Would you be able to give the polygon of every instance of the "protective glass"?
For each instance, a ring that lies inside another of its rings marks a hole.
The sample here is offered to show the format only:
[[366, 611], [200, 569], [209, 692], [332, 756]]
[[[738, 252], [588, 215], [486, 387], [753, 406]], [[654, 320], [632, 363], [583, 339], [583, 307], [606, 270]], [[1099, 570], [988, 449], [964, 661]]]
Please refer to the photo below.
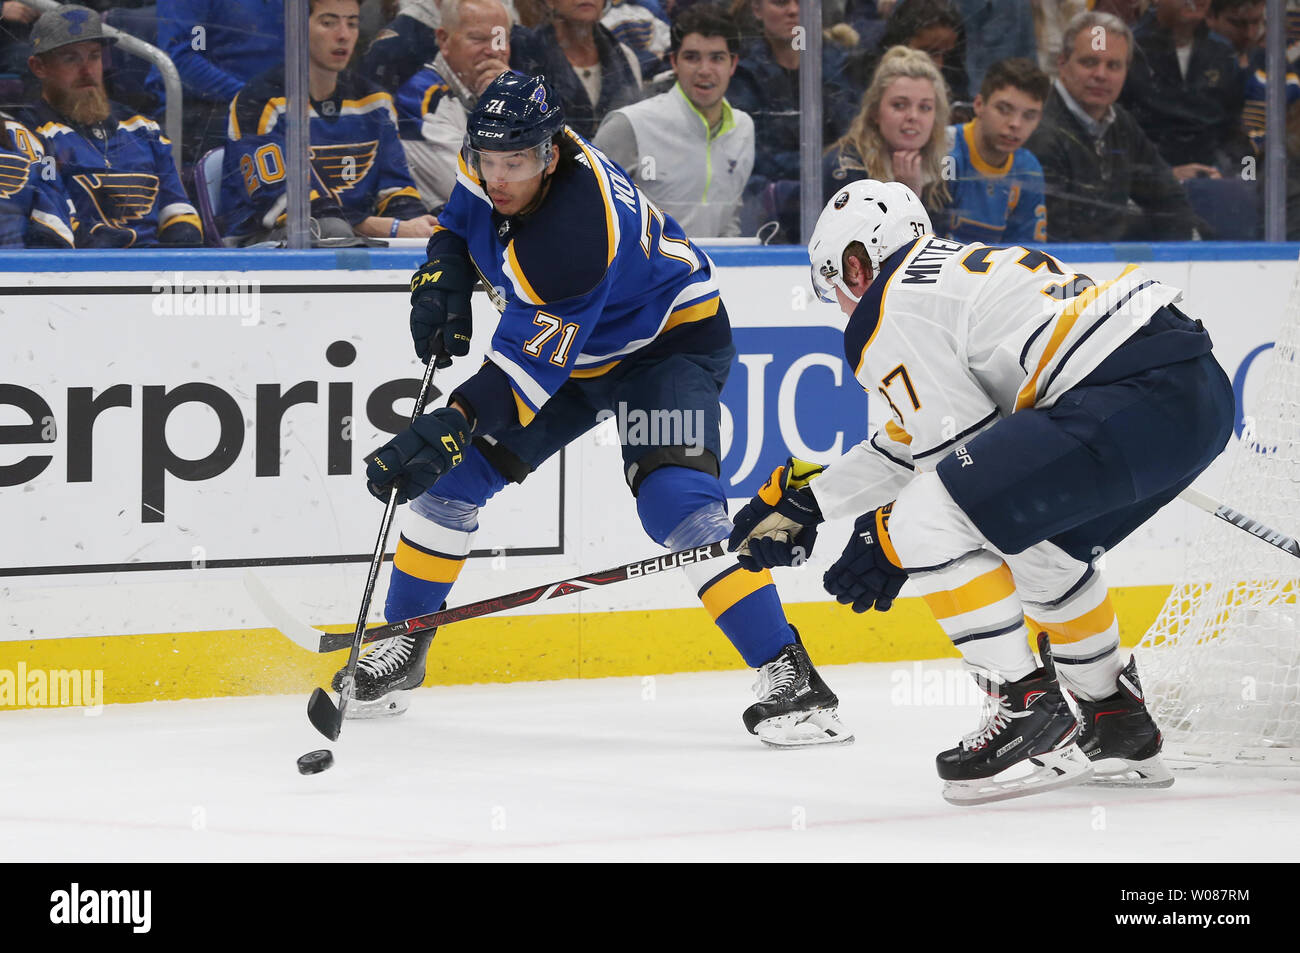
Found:
[[540, 175], [550, 162], [552, 145], [548, 143], [525, 149], [508, 152], [481, 150], [473, 148], [467, 139], [462, 148], [462, 157], [467, 165], [481, 181], [496, 181], [515, 182], [528, 180]]

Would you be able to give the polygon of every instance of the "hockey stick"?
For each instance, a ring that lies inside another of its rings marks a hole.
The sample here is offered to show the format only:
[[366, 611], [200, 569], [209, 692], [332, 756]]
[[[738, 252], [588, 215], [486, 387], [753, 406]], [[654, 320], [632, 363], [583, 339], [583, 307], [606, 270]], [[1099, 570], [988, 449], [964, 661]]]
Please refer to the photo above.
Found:
[[[367, 644], [421, 630], [479, 617], [635, 578], [642, 578], [661, 572], [726, 555], [726, 542], [719, 542], [627, 563], [620, 566], [559, 581], [392, 623], [377, 625], [365, 631], [361, 644]], [[324, 633], [296, 619], [279, 604], [256, 576], [247, 571], [243, 581], [253, 599], [280, 632], [308, 651], [326, 653], [346, 648], [356, 637], [343, 633]]]
[[1179, 498], [1293, 556], [1300, 558], [1300, 542], [1245, 515], [1192, 487], [1188, 487], [1179, 494]]
[[[397, 506], [398, 485], [391, 489], [373, 554], [354, 634], [350, 639], [351, 649], [342, 680], [338, 707], [334, 705], [328, 693], [317, 686], [308, 701], [307, 712], [310, 721], [328, 740], [335, 741], [339, 737], [347, 707], [353, 693], [355, 675], [371, 601], [383, 559], [386, 544]], [[436, 361], [430, 358], [416, 399], [411, 419], [412, 424], [421, 416], [432, 383]]]

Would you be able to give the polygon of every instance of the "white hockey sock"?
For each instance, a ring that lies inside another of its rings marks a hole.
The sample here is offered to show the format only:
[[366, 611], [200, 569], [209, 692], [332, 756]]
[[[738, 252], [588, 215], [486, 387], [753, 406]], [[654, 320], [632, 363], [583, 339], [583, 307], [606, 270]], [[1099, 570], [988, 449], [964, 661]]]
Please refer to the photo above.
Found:
[[1100, 572], [1091, 571], [1078, 589], [1054, 601], [1041, 603], [1026, 601], [1025, 606], [1031, 628], [1048, 632], [1059, 679], [1066, 688], [1089, 700], [1105, 698], [1116, 693], [1116, 680], [1123, 666], [1119, 645], [1118, 621], [1109, 597], [1108, 589]]
[[1037, 663], [1030, 649], [1021, 604], [1010, 569], [999, 556], [986, 550], [977, 550], [937, 570], [912, 573], [909, 578], [930, 607], [941, 627], [961, 653], [968, 664], [993, 671], [1009, 682], [1018, 680], [1037, 670]]

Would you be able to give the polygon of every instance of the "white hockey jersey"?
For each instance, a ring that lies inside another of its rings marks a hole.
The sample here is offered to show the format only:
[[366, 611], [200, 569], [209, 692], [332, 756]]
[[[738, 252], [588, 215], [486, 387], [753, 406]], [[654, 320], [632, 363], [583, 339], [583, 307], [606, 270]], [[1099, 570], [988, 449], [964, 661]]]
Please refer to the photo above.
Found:
[[1033, 249], [968, 244], [926, 235], [888, 258], [850, 318], [845, 331], [845, 355], [862, 387], [885, 400], [893, 419], [868, 440], [850, 449], [810, 485], [826, 518], [859, 515], [892, 500], [917, 471], [932, 471], [947, 454], [999, 419], [1026, 408], [1051, 406], [1061, 395], [1081, 381], [1161, 307], [1179, 300], [1181, 291], [1156, 281], [1136, 266], [1128, 266], [1118, 278], [1099, 285], [1045, 253]]

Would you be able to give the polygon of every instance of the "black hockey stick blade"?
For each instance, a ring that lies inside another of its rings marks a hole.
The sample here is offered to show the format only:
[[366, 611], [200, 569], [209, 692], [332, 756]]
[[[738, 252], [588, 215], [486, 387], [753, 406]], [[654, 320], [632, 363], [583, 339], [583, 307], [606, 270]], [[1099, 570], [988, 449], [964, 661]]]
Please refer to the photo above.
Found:
[[312, 725], [324, 736], [331, 741], [337, 741], [341, 733], [342, 721], [342, 715], [329, 696], [322, 688], [316, 687], [310, 697], [307, 708], [308, 718]]
[[[362, 645], [495, 613], [634, 578], [640, 578], [725, 555], [727, 551], [725, 540], [629, 563], [598, 572], [582, 575], [461, 606], [419, 616], [402, 621], [374, 626], [366, 630]], [[353, 633], [322, 633], [314, 630], [319, 636], [319, 652], [326, 653], [348, 648], [353, 645]]]
[[1250, 516], [1242, 513], [1193, 487], [1187, 487], [1179, 494], [1179, 498], [1280, 550], [1300, 559], [1300, 541], [1276, 529], [1261, 523]]

